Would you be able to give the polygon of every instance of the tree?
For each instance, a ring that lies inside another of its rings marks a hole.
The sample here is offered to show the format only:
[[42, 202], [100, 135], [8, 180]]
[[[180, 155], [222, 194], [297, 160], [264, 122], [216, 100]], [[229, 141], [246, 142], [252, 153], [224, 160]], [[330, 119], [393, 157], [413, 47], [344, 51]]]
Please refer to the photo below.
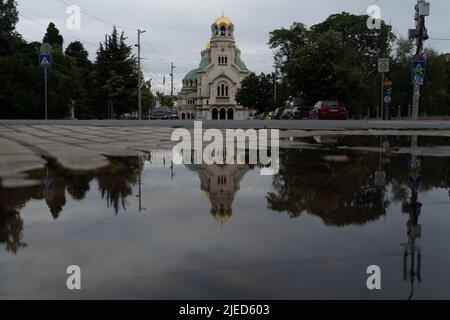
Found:
[[65, 51], [66, 55], [71, 57], [76, 60], [76, 63], [79, 68], [85, 68], [91, 65], [91, 63], [89, 59], [88, 60], [89, 54], [80, 41], [76, 41], [69, 44]]
[[[450, 111], [449, 108], [449, 88], [450, 74], [448, 68], [449, 65], [445, 57], [434, 50], [429, 48], [424, 51], [427, 59], [427, 66], [425, 76], [425, 85], [421, 88], [420, 110], [420, 114], [435, 115], [448, 115]], [[396, 106], [401, 106], [403, 111], [404, 117], [407, 113], [407, 107], [411, 105], [412, 101], [413, 88], [412, 81], [412, 62], [415, 54], [413, 41], [402, 38], [398, 38], [396, 45], [396, 49], [392, 64], [391, 71], [388, 75], [393, 82], [394, 86], [394, 91], [393, 100]]]
[[15, 0], [2, 0], [0, 3], [0, 55], [9, 54], [11, 53], [11, 47], [12, 43], [11, 39], [16, 25], [18, 21], [18, 17], [17, 4]]
[[43, 43], [48, 43], [54, 47], [55, 48], [59, 48], [61, 52], [62, 50], [64, 40], [62, 36], [57, 28], [53, 22], [51, 22], [48, 27], [45, 35], [43, 39]]
[[158, 91], [156, 94], [156, 98], [159, 102], [161, 106], [171, 107], [173, 106], [173, 102], [170, 96], [165, 95], [163, 92]]
[[408, 108], [412, 102], [413, 89], [412, 82], [411, 63], [413, 59], [414, 51], [414, 42], [401, 37], [396, 40], [394, 56], [391, 63], [390, 72], [387, 76], [389, 79], [393, 81], [393, 100], [395, 107], [400, 107], [402, 111], [402, 115], [406, 116], [408, 112]]
[[266, 75], [263, 73], [259, 76], [253, 73], [251, 73], [247, 78], [242, 81], [241, 86], [238, 90], [236, 97], [237, 102], [241, 105], [246, 107], [253, 108], [257, 110], [262, 112], [274, 108], [274, 75]]
[[341, 12], [343, 13], [330, 15], [325, 21], [311, 27], [313, 37], [318, 36], [327, 32], [332, 31], [336, 32], [341, 36], [342, 40], [346, 47], [354, 48], [360, 55], [359, 58], [371, 59], [373, 64], [377, 61], [374, 60], [381, 56], [388, 55], [391, 53], [395, 36], [392, 32], [392, 27], [381, 21], [381, 28], [372, 30], [367, 27], [367, 20], [369, 17], [365, 15], [355, 15], [345, 12]]
[[156, 106], [156, 98], [151, 91], [152, 87], [151, 85], [151, 81], [147, 81], [143, 83], [142, 94], [142, 102], [144, 115], [146, 114]]
[[292, 26], [288, 29], [283, 28], [272, 31], [270, 34], [269, 47], [276, 50], [275, 55], [275, 61], [277, 68], [283, 71], [285, 64], [289, 63], [290, 59], [298, 49], [302, 47], [308, 43], [309, 35], [309, 31], [303, 23], [294, 22]]
[[89, 81], [89, 104], [91, 107], [91, 113], [101, 116], [106, 116], [104, 106], [106, 101], [110, 101], [109, 92], [104, 90], [111, 75], [111, 70], [123, 80], [123, 93], [114, 99], [114, 111], [118, 116], [137, 110], [137, 80], [138, 78], [136, 58], [132, 55], [132, 48], [125, 43], [126, 39], [124, 33], [119, 34], [115, 26], [111, 35], [106, 38], [105, 42], [101, 43], [98, 51], [96, 60]]
[[426, 49], [425, 53], [427, 60], [427, 65], [425, 77], [425, 83], [422, 89], [420, 104], [420, 113], [427, 115], [448, 115], [450, 110], [448, 103], [449, 96], [448, 87], [449, 80], [446, 68], [447, 64], [445, 56], [441, 55], [436, 51], [432, 49]]
[[381, 55], [389, 54], [392, 49], [392, 44], [395, 37], [391, 31], [391, 27], [382, 22], [380, 30], [368, 30], [366, 23], [368, 16], [358, 16], [347, 13], [333, 14], [323, 22], [314, 26], [309, 30], [301, 24], [297, 23], [289, 30], [282, 29], [271, 32], [271, 48], [277, 48], [275, 55], [275, 64], [281, 64], [282, 83], [286, 83], [289, 94], [298, 98], [311, 105], [322, 99], [336, 99], [346, 104], [352, 114], [358, 116], [366, 112], [369, 108], [379, 105], [378, 96], [373, 93], [379, 91], [374, 89], [378, 75], [376, 67], [377, 58]]
[[106, 92], [108, 99], [108, 108], [111, 120], [112, 119], [114, 119], [114, 100], [124, 94], [125, 88], [125, 83], [124, 78], [116, 74], [116, 73], [113, 69], [110, 73], [108, 80], [107, 80], [105, 85], [102, 89]]

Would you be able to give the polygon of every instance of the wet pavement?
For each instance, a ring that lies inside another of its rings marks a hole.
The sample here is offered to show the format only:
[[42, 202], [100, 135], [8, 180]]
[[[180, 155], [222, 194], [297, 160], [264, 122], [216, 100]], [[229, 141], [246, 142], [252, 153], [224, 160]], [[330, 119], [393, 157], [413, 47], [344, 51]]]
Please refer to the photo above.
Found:
[[[171, 152], [163, 145], [158, 146], [161, 153], [140, 152], [138, 156], [117, 154], [101, 155], [108, 162], [95, 170], [71, 170], [56, 160], [39, 162], [33, 158], [37, 165], [21, 173], [22, 181], [35, 181], [33, 185], [0, 188], [0, 299], [22, 298], [205, 299], [409, 299], [450, 299], [450, 249], [449, 245], [450, 215], [450, 137], [410, 137], [405, 134], [397, 136], [319, 135], [285, 133], [280, 154], [281, 168], [277, 176], [260, 176], [258, 166], [238, 165], [211, 166], [201, 165], [176, 166], [162, 156]], [[82, 291], [69, 291], [66, 287], [68, 265], [79, 265], [82, 271]], [[382, 271], [382, 291], [370, 291], [367, 287], [367, 267], [378, 264]], [[14, 145], [27, 158], [32, 155]], [[102, 139], [101, 132], [94, 138]]]
[[[160, 121], [150, 122], [143, 126], [143, 122], [124, 121], [101, 122], [85, 121], [47, 121], [8, 121], [2, 120], [0, 124], [0, 186], [9, 187], [27, 186], [40, 183], [26, 178], [24, 172], [35, 169], [45, 169], [46, 161], [42, 158], [56, 160], [60, 166], [72, 170], [91, 170], [103, 168], [109, 164], [108, 157], [119, 157], [138, 156], [155, 150], [172, 148], [176, 143], [171, 141], [171, 135], [176, 128], [187, 128], [192, 132], [193, 121], [167, 121], [165, 126], [158, 126], [164, 123]], [[280, 131], [281, 147], [286, 148], [300, 148], [305, 147], [303, 143], [296, 143], [295, 138], [333, 135], [356, 136], [375, 136], [379, 135], [392, 136], [406, 136], [413, 135], [450, 137], [450, 122], [402, 122], [403, 130], [397, 129], [401, 122], [351, 121], [280, 121], [264, 122], [252, 121], [208, 122], [202, 122], [204, 129], [220, 124], [219, 129], [236, 126], [244, 128], [248, 126], [259, 128], [286, 128]], [[407, 153], [425, 152], [425, 154], [438, 152], [442, 156], [450, 156], [450, 147], [438, 149], [429, 149], [401, 150]], [[316, 129], [285, 129], [292, 126], [297, 127], [305, 126]], [[347, 125], [353, 129], [345, 129]]]

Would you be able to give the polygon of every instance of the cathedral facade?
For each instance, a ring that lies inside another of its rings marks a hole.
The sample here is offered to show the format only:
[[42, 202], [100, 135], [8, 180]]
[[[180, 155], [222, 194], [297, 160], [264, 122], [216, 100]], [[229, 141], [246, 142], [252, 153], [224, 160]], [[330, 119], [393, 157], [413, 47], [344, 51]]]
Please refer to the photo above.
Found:
[[222, 16], [215, 20], [211, 27], [211, 37], [201, 54], [201, 61], [198, 67], [187, 74], [183, 80], [183, 85], [180, 99], [178, 107], [181, 119], [216, 120], [243, 120], [247, 119], [249, 111], [236, 103], [236, 95], [242, 81], [248, 76], [250, 72], [241, 58], [241, 52], [236, 45], [234, 34], [234, 24], [226, 17]]

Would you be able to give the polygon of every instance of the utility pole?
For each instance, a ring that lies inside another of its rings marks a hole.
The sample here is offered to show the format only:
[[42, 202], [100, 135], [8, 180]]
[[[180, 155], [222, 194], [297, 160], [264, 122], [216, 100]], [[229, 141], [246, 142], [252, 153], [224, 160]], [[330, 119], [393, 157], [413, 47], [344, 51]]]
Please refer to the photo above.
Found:
[[274, 106], [276, 109], [277, 105], [277, 67], [275, 67], [274, 78]]
[[171, 65], [171, 71], [170, 75], [171, 79], [171, 99], [173, 102], [174, 92], [174, 69], [176, 68], [173, 64], [172, 62]]
[[138, 117], [140, 121], [142, 118], [142, 88], [141, 69], [141, 46], [140, 42], [141, 34], [145, 33], [146, 31], [138, 29], [138, 44], [136, 45], [138, 49]]
[[[150, 86], [149, 91], [150, 95], [152, 95], [152, 79], [150, 79], [149, 82]], [[149, 111], [148, 115], [150, 121], [151, 119], [151, 106], [149, 103], [148, 109], [149, 107]]]
[[[416, 15], [415, 13], [416, 29], [409, 29], [409, 38], [416, 41], [416, 53], [415, 60], [423, 59], [423, 44], [425, 40], [429, 39], [427, 30], [425, 26], [425, 17], [430, 15], [430, 3], [423, 0], [417, 0], [417, 3], [415, 7]], [[423, 83], [423, 78], [418, 78], [414, 77], [414, 92], [413, 96], [412, 117], [413, 120], [417, 120], [419, 115], [420, 94], [421, 86]]]

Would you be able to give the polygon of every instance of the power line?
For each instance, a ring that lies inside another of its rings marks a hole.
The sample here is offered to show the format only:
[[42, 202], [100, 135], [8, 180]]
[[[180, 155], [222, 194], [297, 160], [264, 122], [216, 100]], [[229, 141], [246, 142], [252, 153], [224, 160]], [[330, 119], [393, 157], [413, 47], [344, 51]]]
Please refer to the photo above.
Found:
[[168, 66], [170, 66], [170, 63], [166, 61], [159, 55], [151, 44], [149, 40], [144, 36], [143, 37], [143, 38], [148, 46], [149, 46], [150, 49], [162, 63]]
[[429, 38], [429, 40], [444, 41], [450, 41], [450, 38]]
[[[85, 11], [81, 10], [80, 11], [80, 12], [89, 17], [95, 20], [108, 25], [115, 27], [119, 27], [120, 29], [131, 30], [135, 31], [136, 29], [137, 28], [133, 28], [116, 24], [113, 23], [98, 17], [91, 14]], [[63, 0], [56, 0], [59, 1], [59, 2], [64, 4], [67, 6], [71, 6], [73, 5]]]
[[[37, 20], [24, 15], [20, 13], [19, 12], [19, 16], [30, 21], [40, 25], [44, 27], [48, 27], [49, 26]], [[88, 41], [83, 40], [77, 37], [70, 34], [66, 34], [73, 39], [77, 40], [95, 47], [98, 48], [98, 44], [93, 43]]]
[[159, 81], [159, 77], [157, 76], [152, 72], [148, 69], [147, 68], [145, 64], [142, 64], [143, 69], [151, 76], [152, 80], [155, 80], [153, 81], [158, 82], [159, 85], [163, 85], [163, 83], [160, 79]]

